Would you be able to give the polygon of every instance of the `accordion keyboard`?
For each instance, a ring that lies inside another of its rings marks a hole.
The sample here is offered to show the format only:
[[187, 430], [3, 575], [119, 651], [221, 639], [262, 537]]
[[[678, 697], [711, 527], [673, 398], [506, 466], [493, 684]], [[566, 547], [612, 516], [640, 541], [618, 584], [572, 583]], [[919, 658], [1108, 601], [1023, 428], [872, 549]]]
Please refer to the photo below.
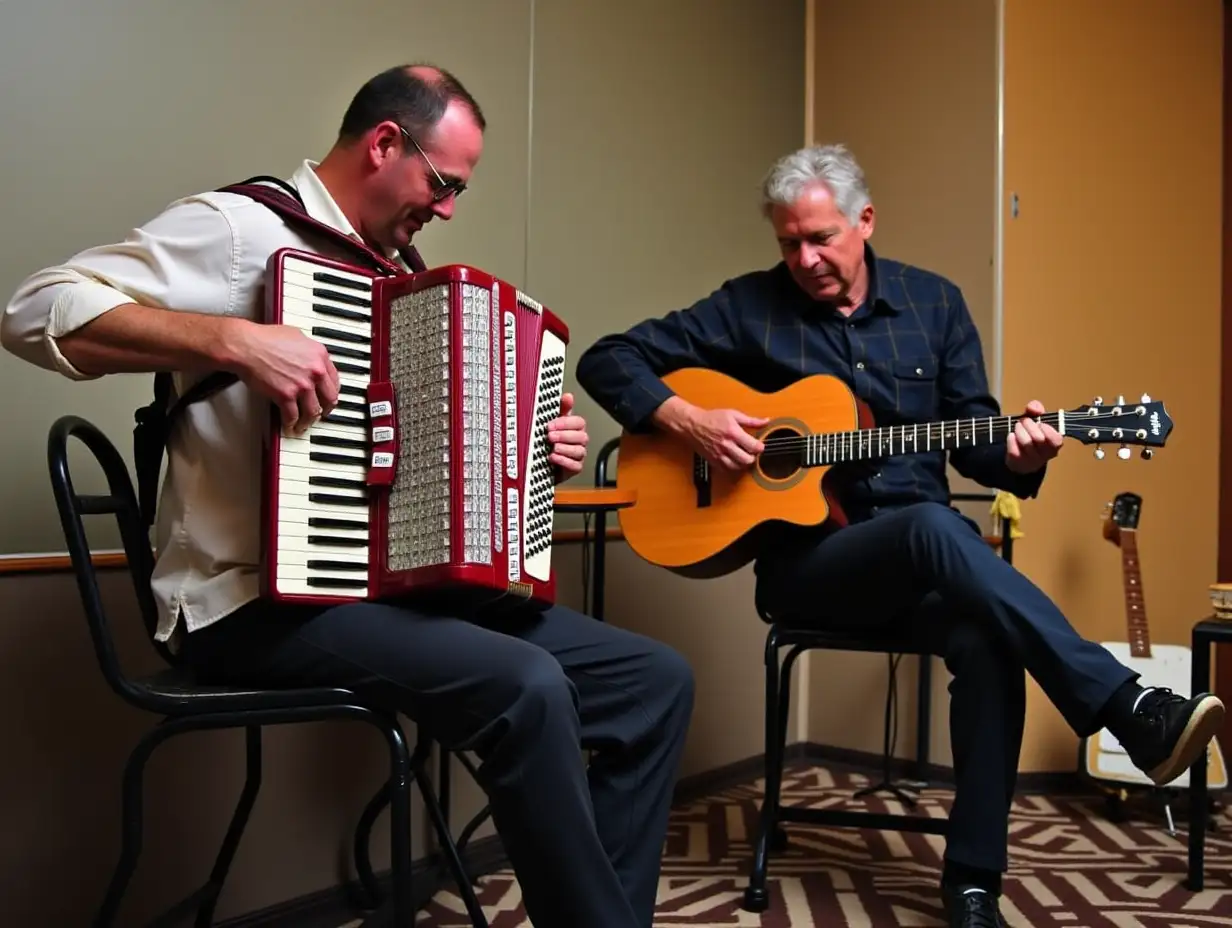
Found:
[[337, 408], [298, 437], [279, 434], [278, 468], [277, 586], [280, 593], [327, 597], [332, 593], [348, 598], [367, 596], [370, 525], [369, 492], [366, 479], [370, 443], [367, 390], [371, 378], [372, 280], [364, 276], [308, 263], [287, 255], [282, 270], [282, 323], [296, 327], [325, 346], [339, 374], [341, 386]]

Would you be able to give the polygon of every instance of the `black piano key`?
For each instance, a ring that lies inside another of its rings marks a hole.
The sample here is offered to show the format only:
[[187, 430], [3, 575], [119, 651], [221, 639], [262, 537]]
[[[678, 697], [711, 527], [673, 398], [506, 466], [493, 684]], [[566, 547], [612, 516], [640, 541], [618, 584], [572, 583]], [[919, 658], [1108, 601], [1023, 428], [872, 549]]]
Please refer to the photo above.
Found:
[[367, 522], [353, 520], [325, 517], [309, 517], [308, 522], [309, 527], [328, 529], [343, 529], [366, 530], [368, 526]]
[[309, 457], [310, 461], [346, 465], [353, 465], [366, 466], [368, 462], [366, 457], [350, 455], [345, 455], [327, 452], [310, 452]]
[[[357, 396], [366, 399], [367, 395], [365, 388], [346, 384], [342, 384], [339, 391], [340, 395]], [[360, 407], [366, 411], [367, 405], [365, 404]]]
[[363, 292], [370, 292], [372, 288], [371, 282], [367, 281], [357, 281], [339, 275], [324, 271], [313, 272], [313, 279], [317, 281], [356, 290]]
[[353, 439], [343, 438], [331, 435], [321, 434], [313, 434], [310, 438], [310, 444], [341, 448], [349, 448], [365, 450], [369, 447], [369, 441], [362, 439]]
[[[344, 400], [339, 400], [335, 407], [336, 409], [362, 413], [367, 414], [369, 409], [368, 404]], [[362, 395], [362, 391], [357, 388], [349, 388], [345, 386], [341, 388], [341, 393], [349, 389], [354, 389]]]
[[360, 375], [368, 375], [370, 372], [368, 368], [363, 366], [339, 361], [334, 364], [337, 371], [341, 373], [352, 373]]
[[308, 500], [311, 503], [347, 506], [368, 507], [368, 500], [365, 498], [341, 496], [332, 494], [318, 493], [309, 493]]
[[321, 419], [322, 422], [330, 424], [357, 427], [364, 427], [364, 421], [353, 417], [339, 415], [335, 413], [331, 413]]
[[313, 297], [328, 299], [341, 303], [363, 307], [367, 307], [371, 305], [371, 299], [367, 297], [355, 296], [351, 294], [334, 291], [323, 288], [313, 288]]
[[367, 572], [369, 565], [365, 562], [360, 562], [329, 560], [310, 560], [305, 563], [309, 570], [317, 570], [347, 572]]
[[326, 345], [328, 353], [333, 357], [347, 357], [362, 360], [369, 360], [371, 356], [370, 352], [358, 349], [334, 345]]
[[308, 586], [312, 587], [342, 589], [364, 589], [367, 585], [366, 581], [337, 578], [319, 577], [309, 577], [306, 582]]
[[311, 334], [319, 338], [330, 338], [339, 341], [344, 341], [359, 344], [370, 344], [372, 338], [361, 334], [323, 326], [314, 326], [311, 331]]
[[338, 488], [367, 489], [367, 484], [364, 480], [318, 475], [314, 475], [309, 478], [309, 485]]
[[346, 319], [370, 324], [370, 317], [366, 314], [318, 303], [314, 303], [312, 307], [313, 311], [322, 315], [330, 316], [342, 319]]
[[367, 546], [368, 542], [366, 538], [358, 538], [346, 536], [322, 535], [309, 535], [306, 542], [310, 545], [320, 545], [336, 547], [363, 547]]

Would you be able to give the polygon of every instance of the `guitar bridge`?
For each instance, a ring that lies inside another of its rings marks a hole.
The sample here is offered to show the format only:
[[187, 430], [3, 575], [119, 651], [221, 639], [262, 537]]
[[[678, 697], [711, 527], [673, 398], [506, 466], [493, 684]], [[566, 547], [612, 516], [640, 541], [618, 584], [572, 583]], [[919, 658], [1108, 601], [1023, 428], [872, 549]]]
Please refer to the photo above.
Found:
[[702, 456], [695, 453], [693, 457], [694, 462], [693, 471], [693, 481], [696, 491], [698, 508], [705, 508], [711, 505], [711, 481], [709, 461]]

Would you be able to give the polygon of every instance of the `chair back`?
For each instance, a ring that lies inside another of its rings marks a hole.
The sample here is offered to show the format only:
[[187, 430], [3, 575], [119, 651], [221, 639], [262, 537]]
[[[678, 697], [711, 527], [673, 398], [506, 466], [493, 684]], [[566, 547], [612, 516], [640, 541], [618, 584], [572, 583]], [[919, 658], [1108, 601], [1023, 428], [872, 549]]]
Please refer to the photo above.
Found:
[[[110, 686], [125, 699], [141, 705], [143, 691], [132, 684], [124, 674], [117, 655], [111, 628], [99, 591], [96, 572], [85, 530], [83, 516], [111, 516], [116, 519], [140, 611], [150, 641], [168, 664], [175, 663], [169, 649], [154, 640], [157, 624], [157, 611], [150, 584], [153, 568], [153, 555], [147, 531], [143, 526], [134, 489], [127, 467], [115, 447], [99, 429], [81, 417], [67, 414], [54, 422], [49, 433], [47, 452], [50, 477], [63, 531], [88, 623], [95, 652], [104, 676]], [[70, 438], [79, 439], [90, 451], [105, 475], [108, 491], [105, 495], [82, 495], [74, 489], [68, 461], [68, 447]]]

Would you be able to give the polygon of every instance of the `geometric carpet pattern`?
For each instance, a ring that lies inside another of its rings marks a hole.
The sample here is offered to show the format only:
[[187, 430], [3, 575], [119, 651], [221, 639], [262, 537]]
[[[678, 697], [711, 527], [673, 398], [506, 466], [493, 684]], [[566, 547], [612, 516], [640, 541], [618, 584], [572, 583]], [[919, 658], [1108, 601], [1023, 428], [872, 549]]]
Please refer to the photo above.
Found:
[[[937, 888], [945, 839], [934, 835], [789, 824], [787, 850], [772, 854], [769, 870], [770, 908], [759, 914], [741, 909], [762, 793], [760, 779], [675, 808], [666, 844], [655, 925], [770, 928], [943, 925]], [[1121, 821], [1112, 821], [1101, 795], [1018, 795], [1011, 818], [1010, 868], [1004, 879], [1002, 910], [1010, 925], [1078, 928], [1188, 928], [1232, 924], [1232, 817], [1221, 811], [1207, 841], [1205, 890], [1195, 894], [1185, 889], [1187, 830], [1183, 806], [1173, 808], [1175, 834], [1170, 834], [1162, 803], [1127, 807]], [[852, 792], [871, 783], [867, 774], [816, 765], [786, 771], [783, 788], [784, 804], [946, 816], [952, 794], [946, 789], [925, 790], [912, 810], [885, 793], [854, 800]], [[493, 928], [529, 928], [513, 873], [503, 870], [482, 878], [477, 891]], [[446, 888], [427, 904], [416, 922], [422, 928], [459, 928], [468, 924], [458, 897]]]

